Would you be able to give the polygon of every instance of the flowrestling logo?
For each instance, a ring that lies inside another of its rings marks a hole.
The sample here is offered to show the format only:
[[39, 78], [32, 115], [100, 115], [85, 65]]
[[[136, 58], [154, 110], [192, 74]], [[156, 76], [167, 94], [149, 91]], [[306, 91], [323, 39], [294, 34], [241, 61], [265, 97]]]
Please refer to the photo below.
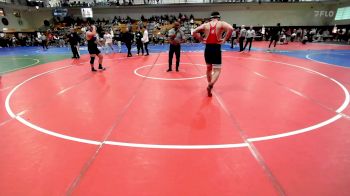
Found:
[[335, 12], [331, 10], [332, 11], [327, 11], [323, 10], [319, 11], [320, 10], [316, 10], [315, 12], [314, 10], [314, 16], [317, 17], [322, 17], [331, 18], [335, 16]]

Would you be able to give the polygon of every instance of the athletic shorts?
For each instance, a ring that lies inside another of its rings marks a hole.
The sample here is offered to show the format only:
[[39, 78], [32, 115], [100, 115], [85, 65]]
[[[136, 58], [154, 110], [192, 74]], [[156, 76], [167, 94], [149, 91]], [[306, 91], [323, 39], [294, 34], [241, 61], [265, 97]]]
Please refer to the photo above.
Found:
[[88, 47], [89, 54], [96, 54], [97, 55], [101, 53], [99, 49], [96, 47]]
[[204, 55], [205, 56], [205, 60], [207, 64], [212, 64], [216, 66], [218, 66], [222, 64], [221, 47], [221, 45], [219, 44], [206, 44]]

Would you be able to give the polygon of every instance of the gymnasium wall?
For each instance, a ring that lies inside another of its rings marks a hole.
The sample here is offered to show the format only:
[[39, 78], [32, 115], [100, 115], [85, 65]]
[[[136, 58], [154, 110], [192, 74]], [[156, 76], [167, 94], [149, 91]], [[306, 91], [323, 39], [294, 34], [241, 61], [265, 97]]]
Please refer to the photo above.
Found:
[[[6, 27], [8, 32], [32, 32], [37, 30], [38, 28], [44, 26], [43, 21], [46, 20], [51, 20], [52, 18], [52, 8], [40, 8], [39, 10], [35, 9], [37, 8], [18, 5], [8, 5], [10, 4], [4, 5], [0, 4], [0, 8], [4, 9], [6, 15], [3, 17], [0, 16], [0, 32], [7, 32], [2, 29]], [[2, 18], [6, 18], [9, 22], [9, 25], [5, 26], [1, 21]], [[13, 13], [15, 10], [19, 11], [21, 16], [19, 17], [15, 17]]]
[[[241, 4], [237, 3], [233, 4], [205, 4], [197, 5], [189, 4], [183, 5], [153, 6], [147, 7], [137, 6], [113, 8], [93, 8], [94, 18], [106, 19], [115, 17], [115, 15], [123, 17], [129, 16], [133, 18], [139, 18], [143, 15], [147, 17], [157, 14], [173, 14], [178, 15], [180, 12], [188, 15], [192, 14], [197, 18], [205, 18], [209, 16], [212, 11], [216, 10], [220, 12], [223, 19], [232, 24], [243, 25], [241, 24], [260, 26], [264, 25], [269, 26], [275, 25], [279, 22], [284, 26], [309, 26], [316, 25], [320, 26], [325, 25], [332, 25], [334, 20], [335, 14], [338, 7], [344, 6], [345, 3], [331, 2], [325, 3], [270, 3], [256, 4], [258, 3]], [[69, 11], [75, 16], [81, 17], [80, 9], [73, 9]], [[316, 13], [322, 11], [323, 15]]]
[[[315, 11], [320, 10], [329, 10], [330, 4], [311, 4], [307, 3], [297, 4], [287, 3], [283, 4], [279, 3], [268, 3], [266, 4], [230, 4], [208, 5], [202, 5], [198, 6], [188, 5], [171, 6], [158, 8], [156, 7], [145, 8], [115, 9], [94, 9], [95, 18], [113, 18], [114, 15], [120, 15], [126, 17], [127, 15], [133, 18], [139, 18], [143, 14], [146, 18], [155, 14], [153, 13], [166, 14], [174, 14], [178, 15], [179, 12], [189, 15], [192, 13], [196, 18], [205, 18], [209, 16], [212, 11], [216, 10], [220, 12], [224, 20], [232, 24], [243, 25], [241, 24], [260, 26], [265, 25], [267, 26], [276, 25], [279, 21], [282, 25], [291, 26], [328, 25], [334, 18], [320, 17], [315, 17]], [[72, 11], [75, 15], [79, 16], [80, 12]]]
[[[20, 17], [16, 17], [13, 15], [13, 11], [16, 10], [20, 10], [20, 13], [22, 13], [25, 8], [25, 7], [16, 8], [14, 7], [9, 7], [1, 5], [0, 4], [0, 8], [3, 8], [5, 12], [5, 16], [4, 17], [0, 16], [0, 31], [2, 32], [4, 28], [5, 28], [9, 29], [6, 31], [15, 32], [22, 31], [20, 32], [29, 31], [33, 31], [32, 25], [28, 22], [28, 18], [22, 16]], [[2, 18], [6, 18], [8, 20], [9, 24], [10, 25], [5, 25], [1, 22]]]

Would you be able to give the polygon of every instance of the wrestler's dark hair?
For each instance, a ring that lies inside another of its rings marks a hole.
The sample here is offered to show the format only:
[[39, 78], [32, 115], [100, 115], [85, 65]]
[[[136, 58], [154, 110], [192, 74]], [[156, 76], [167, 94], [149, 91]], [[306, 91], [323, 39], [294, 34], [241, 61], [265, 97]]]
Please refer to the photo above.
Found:
[[219, 12], [215, 11], [211, 13], [211, 18], [220, 18], [221, 17]]

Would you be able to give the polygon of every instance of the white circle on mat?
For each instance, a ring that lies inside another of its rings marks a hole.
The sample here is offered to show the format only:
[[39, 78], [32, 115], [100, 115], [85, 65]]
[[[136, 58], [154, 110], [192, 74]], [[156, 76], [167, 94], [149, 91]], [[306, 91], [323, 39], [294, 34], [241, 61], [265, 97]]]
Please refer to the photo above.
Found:
[[[49, 73], [56, 72], [63, 69], [70, 67], [71, 66], [66, 66], [44, 72], [36, 75], [26, 80], [14, 87], [11, 91], [7, 96], [5, 102], [5, 107], [8, 114], [13, 118], [17, 120], [21, 123], [35, 130], [49, 135], [67, 140], [83, 143], [97, 145], [111, 145], [127, 147], [141, 148], [162, 149], [217, 149], [232, 148], [247, 147], [250, 145], [247, 143], [218, 144], [198, 145], [171, 145], [151, 144], [135, 143], [112, 141], [98, 141], [75, 137], [58, 133], [54, 131], [43, 128], [28, 121], [21, 117], [20, 114], [15, 114], [12, 110], [10, 106], [10, 101], [12, 96], [21, 86], [30, 81], [34, 79]], [[321, 76], [326, 78], [337, 84], [343, 91], [345, 95], [345, 99], [342, 105], [334, 112], [338, 113], [334, 116], [317, 124], [296, 130], [284, 133], [272, 135], [251, 138], [247, 138], [247, 142], [251, 142], [264, 141], [287, 137], [300, 134], [314, 130], [322, 127], [334, 122], [342, 117], [342, 114], [339, 114], [349, 105], [350, 97], [348, 90], [341, 83], [334, 79], [326, 75], [316, 71], [300, 66], [287, 63], [263, 59], [255, 58], [248, 58], [251, 60], [255, 60], [268, 62], [272, 62], [276, 63], [290, 66], [298, 68], [308, 72], [314, 73]], [[243, 57], [231, 57], [233, 58], [241, 58]], [[232, 56], [223, 56], [226, 57], [230, 57]]]

